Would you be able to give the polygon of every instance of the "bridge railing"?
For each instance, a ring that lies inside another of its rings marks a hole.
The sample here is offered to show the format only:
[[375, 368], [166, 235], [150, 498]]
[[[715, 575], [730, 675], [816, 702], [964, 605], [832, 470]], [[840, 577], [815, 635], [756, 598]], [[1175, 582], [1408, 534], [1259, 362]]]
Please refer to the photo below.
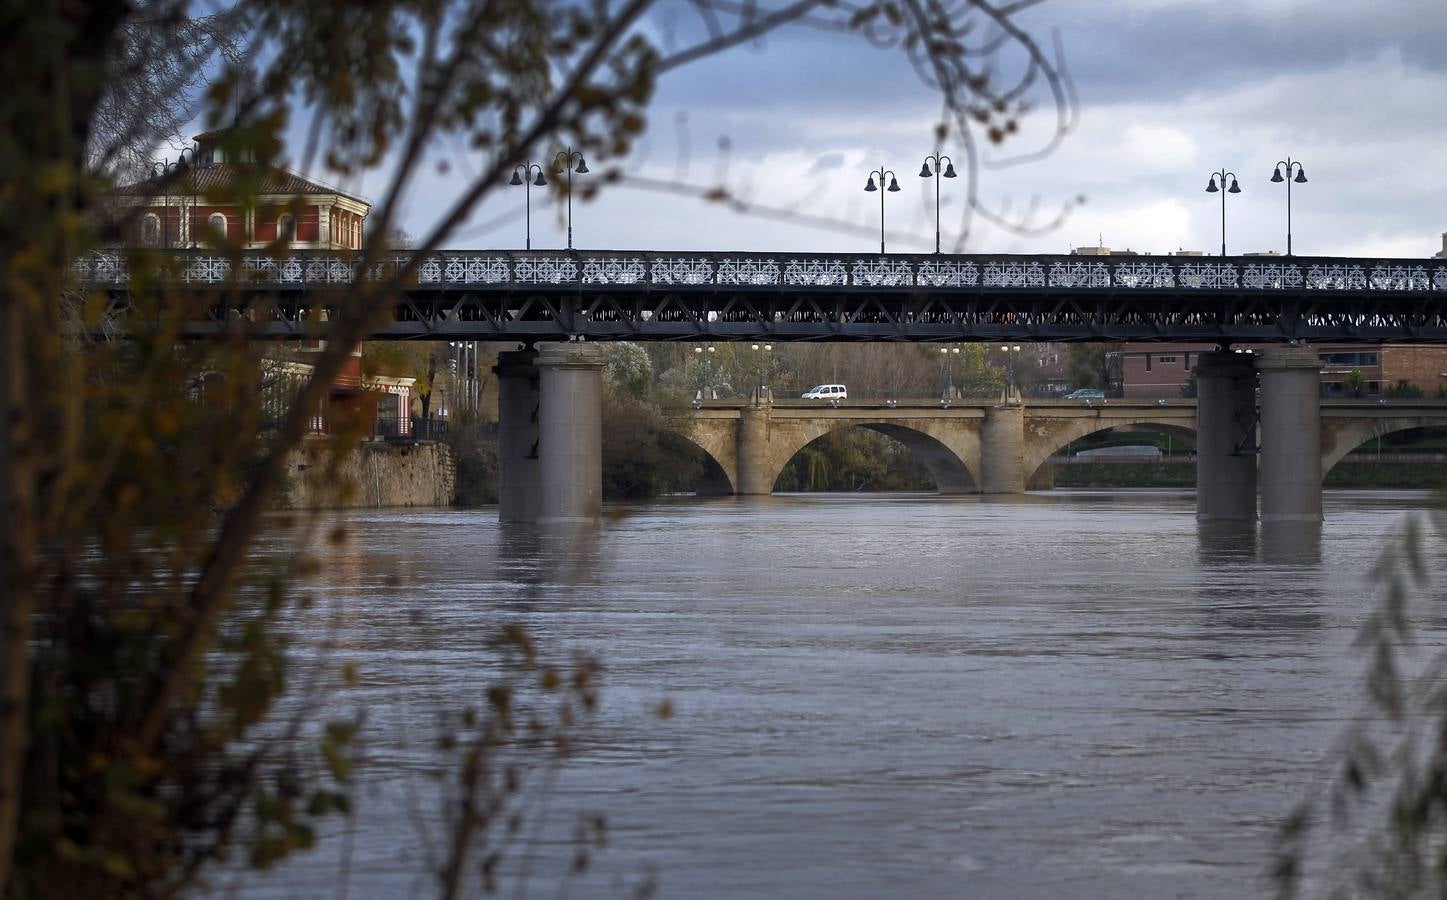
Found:
[[[642, 287], [672, 291], [788, 288], [948, 290], [1116, 291], [1187, 290], [1243, 292], [1302, 291], [1447, 293], [1447, 260], [1290, 257], [1105, 257], [992, 255], [733, 253], [626, 251], [479, 251], [441, 251], [424, 255], [406, 280], [409, 285], [442, 290], [514, 290], [548, 286], [599, 289]], [[291, 290], [393, 279], [413, 260], [409, 252], [389, 252], [362, 271], [359, 254], [333, 251], [301, 251], [283, 256], [249, 252], [236, 257], [201, 251], [174, 251], [168, 255], [175, 281], [199, 286], [241, 283], [254, 287]], [[127, 255], [99, 250], [75, 261], [72, 273], [82, 285], [120, 288], [130, 282]]]

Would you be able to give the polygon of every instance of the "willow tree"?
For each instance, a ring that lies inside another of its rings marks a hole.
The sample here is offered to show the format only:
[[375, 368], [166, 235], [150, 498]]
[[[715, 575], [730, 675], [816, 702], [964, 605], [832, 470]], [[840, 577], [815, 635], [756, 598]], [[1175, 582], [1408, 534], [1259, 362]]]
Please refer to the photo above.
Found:
[[[133, 223], [100, 213], [136, 150], [162, 146], [195, 103], [200, 128], [225, 129], [231, 150], [344, 179], [367, 173], [384, 183], [369, 226], [381, 235], [397, 226], [403, 199], [438, 145], [469, 147], [475, 162], [437, 218], [419, 230], [418, 251], [440, 247], [522, 160], [557, 145], [573, 146], [611, 173], [643, 132], [655, 87], [669, 72], [787, 27], [810, 27], [895, 48], [937, 94], [942, 112], [932, 138], [968, 148], [1007, 137], [1041, 85], [1063, 129], [1071, 102], [1055, 61], [1015, 19], [1026, 3], [998, 5], [984, 0], [889, 0], [881, 2], [690, 0], [693, 26], [671, 32], [648, 20], [656, 0], [385, 0], [362, 4], [245, 0], [217, 5], [171, 0], [0, 0], [8, 47], [0, 59], [0, 343], [0, 623], [0, 885], [9, 896], [157, 896], [181, 892], [230, 847], [263, 864], [310, 843], [310, 820], [347, 806], [346, 723], [328, 729], [314, 759], [299, 759], [289, 736], [303, 727], [302, 712], [275, 723], [272, 705], [289, 687], [280, 615], [297, 601], [288, 569], [257, 567], [251, 551], [293, 451], [350, 350], [385, 317], [416, 264], [401, 266], [386, 280], [359, 282], [324, 298], [339, 311], [326, 322], [327, 345], [275, 429], [261, 427], [255, 346], [242, 327], [213, 343], [177, 344], [182, 320], [215, 300], [178, 289], [168, 253], [130, 250], [129, 318], [108, 324], [102, 300], [71, 281], [71, 262], [97, 246], [119, 243]], [[443, 875], [452, 892], [490, 806], [464, 802]], [[509, 738], [495, 716], [471, 744], [480, 754]], [[459, 791], [480, 797], [478, 754], [459, 769]], [[587, 678], [543, 680], [588, 699]], [[380, 248], [356, 250], [357, 271], [367, 271]], [[295, 124], [306, 138], [286, 152], [281, 138]], [[516, 634], [510, 644], [530, 666], [537, 657]], [[180, 172], [154, 181], [157, 194], [174, 188]], [[111, 324], [120, 339], [95, 340]], [[222, 248], [239, 257], [240, 239]]]

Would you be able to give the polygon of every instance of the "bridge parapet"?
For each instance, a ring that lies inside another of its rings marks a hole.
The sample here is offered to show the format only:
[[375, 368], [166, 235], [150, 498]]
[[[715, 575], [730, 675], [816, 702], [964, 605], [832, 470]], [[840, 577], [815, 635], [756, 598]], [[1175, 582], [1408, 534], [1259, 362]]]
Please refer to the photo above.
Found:
[[[412, 267], [406, 283], [441, 289], [478, 290], [557, 286], [595, 288], [651, 286], [677, 291], [719, 288], [884, 288], [1107, 291], [1191, 290], [1232, 291], [1447, 292], [1447, 262], [1417, 259], [1291, 258], [1107, 257], [1088, 260], [1062, 255], [997, 255], [738, 253], [633, 251], [564, 251], [452, 250], [421, 254], [391, 251], [373, 259], [363, 270], [361, 252], [299, 251], [284, 255], [250, 252], [234, 255], [202, 251], [172, 251], [178, 282], [195, 285], [241, 283], [280, 290], [390, 280]], [[78, 281], [88, 286], [121, 287], [131, 280], [126, 253], [99, 250], [77, 259], [72, 270]]]

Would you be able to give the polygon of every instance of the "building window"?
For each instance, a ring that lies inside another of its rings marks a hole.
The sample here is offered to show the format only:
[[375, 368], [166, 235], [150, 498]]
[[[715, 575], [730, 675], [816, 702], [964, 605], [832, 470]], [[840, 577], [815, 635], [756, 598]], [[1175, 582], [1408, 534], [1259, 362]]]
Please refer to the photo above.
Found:
[[142, 245], [150, 247], [160, 246], [161, 224], [159, 217], [153, 213], [147, 213], [142, 220]]
[[1177, 364], [1177, 357], [1172, 355], [1161, 355], [1158, 360], [1160, 364]]
[[221, 238], [225, 238], [227, 231], [227, 221], [225, 215], [218, 213], [214, 213], [209, 216], [208, 221], [211, 229]]
[[296, 241], [296, 230], [294, 218], [289, 214], [284, 214], [279, 217], [277, 221], [277, 235], [279, 240], [290, 242]]

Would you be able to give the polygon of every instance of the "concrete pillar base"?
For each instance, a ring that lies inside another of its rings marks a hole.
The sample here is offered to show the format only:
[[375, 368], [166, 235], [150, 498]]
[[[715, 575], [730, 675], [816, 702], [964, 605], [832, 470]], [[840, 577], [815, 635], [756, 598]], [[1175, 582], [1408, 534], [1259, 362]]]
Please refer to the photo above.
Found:
[[1001, 405], [987, 410], [981, 433], [981, 492], [987, 494], [1016, 494], [1025, 492], [1026, 476], [1024, 469], [1024, 407], [1017, 405]]
[[604, 358], [600, 350], [588, 345], [553, 345], [539, 353], [536, 360], [540, 381], [540, 397], [538, 422], [539, 504], [537, 521], [541, 523], [584, 522], [596, 520], [601, 514], [602, 373]]
[[1195, 370], [1198, 391], [1197, 466], [1197, 517], [1199, 521], [1255, 521], [1256, 515], [1257, 459], [1254, 451], [1255, 399], [1255, 376], [1251, 356], [1229, 352], [1201, 354]]
[[1257, 355], [1256, 367], [1261, 376], [1261, 521], [1266, 522], [1320, 522], [1322, 518], [1321, 480], [1320, 363], [1317, 351], [1308, 347], [1290, 347], [1265, 351]]
[[536, 522], [540, 510], [538, 417], [539, 413], [539, 374], [535, 363], [537, 354], [533, 349], [499, 353], [494, 372], [498, 378], [499, 427], [498, 432], [498, 481], [499, 519], [504, 522]]

